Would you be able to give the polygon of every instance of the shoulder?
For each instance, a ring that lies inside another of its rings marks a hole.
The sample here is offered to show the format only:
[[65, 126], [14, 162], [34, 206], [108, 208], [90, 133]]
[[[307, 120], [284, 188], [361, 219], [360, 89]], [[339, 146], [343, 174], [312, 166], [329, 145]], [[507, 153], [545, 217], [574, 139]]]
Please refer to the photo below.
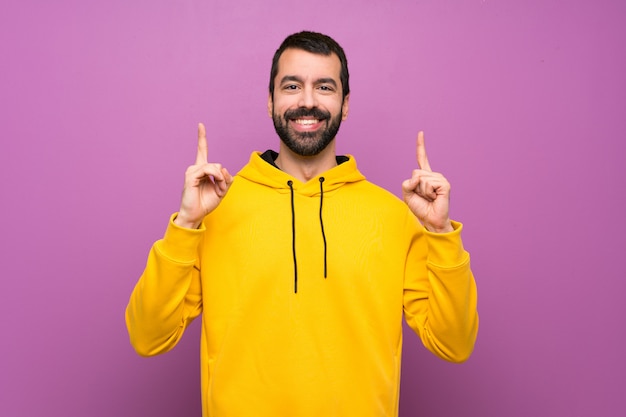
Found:
[[358, 192], [363, 195], [364, 198], [368, 198], [373, 200], [378, 201], [383, 204], [396, 205], [404, 206], [404, 202], [397, 196], [391, 192], [384, 188], [367, 180], [356, 183], [355, 185]]
[[386, 189], [367, 180], [347, 185], [345, 188], [345, 197], [354, 199], [357, 204], [367, 210], [371, 215], [382, 216], [389, 218], [393, 218], [397, 220], [404, 219], [408, 210], [407, 204], [397, 196]]

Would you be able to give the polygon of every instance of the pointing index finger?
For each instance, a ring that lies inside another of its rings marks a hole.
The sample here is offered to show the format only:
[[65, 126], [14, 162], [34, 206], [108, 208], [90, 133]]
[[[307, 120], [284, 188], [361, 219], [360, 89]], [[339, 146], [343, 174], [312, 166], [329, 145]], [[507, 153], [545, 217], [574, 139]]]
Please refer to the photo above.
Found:
[[425, 146], [424, 135], [423, 131], [418, 132], [417, 140], [416, 153], [417, 161], [419, 168], [426, 171], [431, 171], [431, 170], [427, 156]]
[[198, 128], [198, 146], [196, 160], [196, 165], [202, 165], [208, 163], [208, 149], [206, 135], [206, 131], [204, 125], [201, 123], [199, 123]]

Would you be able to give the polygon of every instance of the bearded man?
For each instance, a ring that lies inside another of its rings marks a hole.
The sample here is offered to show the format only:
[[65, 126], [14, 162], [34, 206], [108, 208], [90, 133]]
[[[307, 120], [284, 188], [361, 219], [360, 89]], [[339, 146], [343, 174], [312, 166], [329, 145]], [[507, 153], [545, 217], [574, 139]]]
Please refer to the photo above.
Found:
[[196, 163], [187, 169], [180, 210], [171, 217], [164, 236], [152, 246], [145, 270], [131, 295], [125, 317], [132, 345], [140, 355], [149, 356], [169, 351], [177, 344], [190, 322], [202, 314], [201, 361], [203, 416], [208, 417], [308, 417], [331, 416], [396, 417], [398, 413], [403, 317], [430, 351], [447, 361], [463, 362], [471, 355], [478, 329], [476, 284], [460, 237], [462, 225], [448, 219], [450, 185], [444, 176], [431, 170], [426, 154], [423, 133], [418, 134], [416, 154], [418, 167], [402, 185], [404, 202], [389, 192], [365, 180], [352, 156], [335, 155], [335, 142], [341, 124], [348, 116], [350, 92], [347, 60], [343, 49], [329, 36], [312, 32], [300, 32], [287, 37], [273, 57], [267, 109], [280, 139], [278, 151], [253, 152], [247, 165], [233, 177], [220, 163], [209, 162], [205, 127], [199, 124]]

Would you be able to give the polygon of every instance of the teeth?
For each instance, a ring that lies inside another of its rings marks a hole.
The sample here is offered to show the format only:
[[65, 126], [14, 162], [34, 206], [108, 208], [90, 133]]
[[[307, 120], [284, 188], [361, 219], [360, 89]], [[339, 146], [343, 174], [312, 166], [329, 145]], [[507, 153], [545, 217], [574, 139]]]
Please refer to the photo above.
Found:
[[315, 124], [319, 122], [319, 120], [315, 119], [299, 119], [294, 121], [296, 122], [296, 123], [304, 125], [310, 125]]

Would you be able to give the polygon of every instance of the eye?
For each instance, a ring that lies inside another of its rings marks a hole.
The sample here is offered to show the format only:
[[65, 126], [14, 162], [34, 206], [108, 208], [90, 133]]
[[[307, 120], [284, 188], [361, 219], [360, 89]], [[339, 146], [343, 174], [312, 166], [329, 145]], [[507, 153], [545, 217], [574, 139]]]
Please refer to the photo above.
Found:
[[327, 92], [331, 92], [335, 90], [331, 87], [332, 86], [327, 85], [322, 85], [318, 88], [321, 90]]
[[283, 87], [284, 90], [297, 90], [298, 88], [298, 86], [294, 84], [288, 84]]

